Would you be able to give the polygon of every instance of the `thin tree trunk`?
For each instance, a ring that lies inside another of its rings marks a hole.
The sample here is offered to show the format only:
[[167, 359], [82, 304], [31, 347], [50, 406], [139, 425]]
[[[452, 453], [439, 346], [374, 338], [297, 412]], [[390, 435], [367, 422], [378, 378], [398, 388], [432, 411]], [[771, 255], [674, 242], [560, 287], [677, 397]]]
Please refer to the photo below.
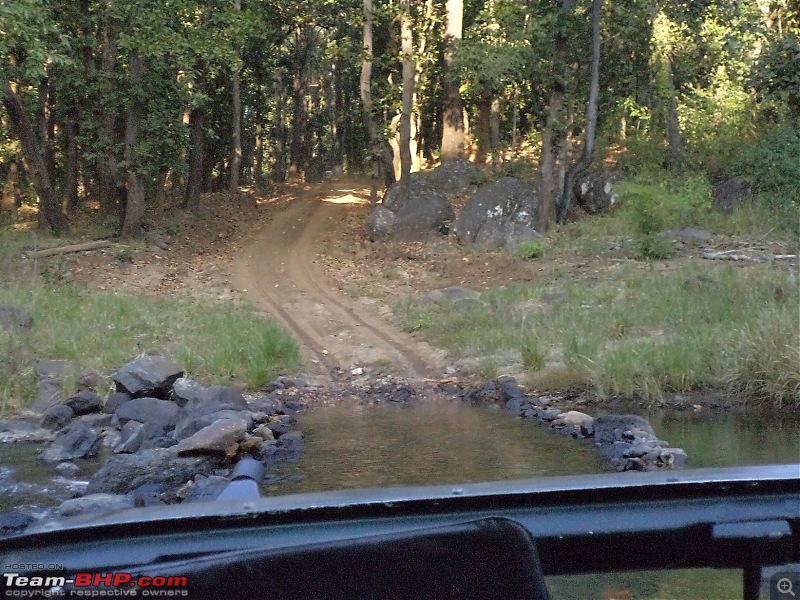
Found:
[[499, 161], [499, 152], [501, 140], [500, 137], [500, 100], [498, 96], [496, 96], [492, 99], [491, 106], [490, 119], [491, 137], [490, 142], [493, 168], [497, 168]]
[[[100, 149], [97, 166], [97, 178], [98, 192], [101, 211], [106, 214], [118, 215], [122, 198], [120, 191], [123, 185], [122, 178], [114, 153], [114, 149], [117, 113], [113, 102], [106, 102], [100, 112], [98, 120], [98, 145]], [[112, 16], [113, 0], [106, 0], [106, 13], [103, 30], [103, 45], [100, 74], [104, 98], [113, 98], [114, 92], [113, 76], [116, 66], [117, 52], [116, 25]]]
[[40, 201], [40, 210], [45, 220], [55, 235], [59, 236], [70, 233], [69, 222], [56, 197], [45, 156], [45, 150], [42, 146], [41, 141], [25, 111], [20, 98], [6, 79], [0, 79], [0, 95], [2, 95], [2, 103], [9, 115], [10, 120], [18, 135], [25, 160], [29, 170], [29, 174], [35, 185]]
[[683, 145], [680, 130], [680, 124], [677, 100], [677, 93], [674, 84], [672, 59], [670, 57], [667, 62], [667, 86], [670, 94], [668, 106], [668, 119], [667, 132], [670, 155], [669, 159], [671, 168], [678, 168], [682, 164], [683, 158]]
[[263, 74], [258, 70], [257, 75], [256, 88], [255, 129], [254, 168], [253, 180], [256, 186], [260, 187], [264, 185], [263, 166], [264, 153], [263, 136], [264, 129], [263, 124], [262, 107], [263, 83], [262, 78]]
[[414, 83], [414, 67], [410, 7], [410, 0], [400, 0], [401, 12], [401, 42], [402, 64], [402, 109], [399, 127], [399, 149], [401, 169], [400, 181], [403, 186], [409, 184], [412, 161], [410, 144], [411, 136], [411, 118]]
[[66, 201], [66, 205], [68, 213], [74, 213], [78, 206], [79, 156], [79, 152], [77, 140], [78, 134], [77, 109], [73, 107], [70, 111], [67, 120], [65, 132], [66, 140], [65, 172], [64, 193]]
[[283, 81], [281, 75], [281, 71], [276, 69], [274, 79], [274, 95], [276, 110], [275, 154], [275, 163], [274, 172], [276, 181], [281, 182], [286, 181], [286, 161], [285, 157], [286, 137], [286, 123], [284, 93]]
[[[542, 148], [540, 160], [540, 179], [538, 205], [537, 226], [541, 232], [546, 231], [556, 216], [556, 203], [560, 197], [559, 190], [563, 189], [563, 183], [558, 166], [558, 158], [562, 151], [562, 144], [566, 143], [564, 127], [560, 124], [565, 92], [563, 82], [559, 76], [550, 83], [552, 87], [549, 104], [547, 120], [542, 135]], [[567, 40], [561, 28], [555, 33], [554, 46], [554, 64], [558, 65], [566, 71]], [[566, 14], [571, 13], [574, 0], [560, 0], [561, 11]]]
[[463, 21], [463, 0], [446, 0], [446, 20], [444, 60], [444, 101], [442, 118], [443, 123], [441, 158], [442, 162], [463, 156], [465, 143], [465, 133], [460, 92], [460, 85], [454, 68], [455, 52], [462, 37]]
[[131, 90], [129, 107], [126, 120], [124, 155], [127, 167], [126, 172], [127, 196], [124, 217], [120, 234], [121, 238], [132, 238], [140, 235], [145, 206], [145, 187], [141, 172], [141, 165], [136, 146], [138, 142], [141, 123], [143, 116], [143, 101], [140, 90], [143, 82], [144, 61], [140, 54], [132, 53], [129, 59], [129, 73]]
[[293, 91], [293, 103], [294, 115], [292, 127], [291, 152], [291, 164], [290, 169], [291, 173], [303, 174], [308, 165], [309, 153], [309, 125], [307, 101], [310, 81], [310, 62], [316, 35], [313, 26], [305, 26], [302, 31], [296, 32], [296, 42], [293, 69], [294, 78]]
[[12, 159], [9, 166], [0, 202], [0, 223], [5, 216], [12, 221], [16, 218], [17, 209], [20, 203], [19, 182], [19, 173], [17, 161]]
[[478, 117], [476, 136], [477, 138], [477, 149], [476, 162], [480, 164], [485, 164], [488, 156], [491, 151], [491, 112], [492, 100], [488, 93], [484, 93], [477, 99]]
[[579, 158], [566, 173], [563, 194], [558, 213], [558, 220], [563, 223], [572, 211], [574, 195], [574, 183], [577, 178], [590, 167], [593, 158], [598, 117], [601, 31], [600, 25], [602, 0], [593, 0], [592, 21], [592, 50], [590, 88], [586, 112], [586, 123], [582, 153]]
[[189, 119], [190, 129], [190, 146], [188, 179], [182, 208], [196, 213], [200, 211], [201, 205], [201, 196], [203, 187], [205, 154], [203, 129], [205, 122], [205, 109], [199, 106], [191, 110]]
[[[231, 194], [238, 192], [239, 186], [242, 157], [241, 122], [242, 117], [241, 102], [241, 93], [240, 70], [237, 66], [232, 73], [232, 145], [233, 145], [230, 168], [229, 191]], [[234, 0], [234, 11], [241, 11], [241, 0]]]
[[373, 110], [371, 94], [371, 79], [373, 52], [373, 33], [372, 29], [373, 17], [373, 9], [372, 0], [363, 0], [364, 17], [363, 22], [363, 41], [364, 55], [360, 77], [360, 93], [369, 140], [370, 154], [370, 159], [372, 166], [372, 176], [370, 198], [370, 204], [374, 207], [377, 201], [378, 184], [381, 172], [381, 146], [377, 133], [377, 125]]

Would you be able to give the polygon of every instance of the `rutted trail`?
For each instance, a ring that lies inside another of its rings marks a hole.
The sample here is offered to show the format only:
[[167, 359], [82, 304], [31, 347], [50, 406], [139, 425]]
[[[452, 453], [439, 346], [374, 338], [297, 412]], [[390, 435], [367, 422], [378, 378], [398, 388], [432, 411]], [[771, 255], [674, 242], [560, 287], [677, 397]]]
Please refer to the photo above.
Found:
[[333, 199], [358, 193], [343, 183], [327, 183], [309, 187], [295, 195], [273, 219], [245, 242], [233, 262], [233, 285], [257, 305], [269, 311], [296, 335], [308, 360], [320, 366], [321, 372], [326, 375], [337, 369], [367, 368], [374, 367], [411, 378], [428, 378], [438, 373], [436, 355], [428, 345], [416, 341], [372, 312], [370, 308], [339, 293], [331, 285], [318, 259], [319, 243], [334, 224], [337, 210], [342, 210]]

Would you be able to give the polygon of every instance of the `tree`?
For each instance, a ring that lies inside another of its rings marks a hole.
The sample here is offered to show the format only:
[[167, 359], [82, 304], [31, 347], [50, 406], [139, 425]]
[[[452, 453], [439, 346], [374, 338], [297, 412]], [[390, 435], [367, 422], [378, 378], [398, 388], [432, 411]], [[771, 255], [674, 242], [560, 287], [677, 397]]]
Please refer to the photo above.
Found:
[[411, 137], [411, 116], [413, 99], [415, 70], [414, 65], [410, 5], [409, 0], [400, 0], [401, 16], [402, 89], [402, 109], [399, 129], [400, 133], [399, 148], [401, 167], [401, 174], [400, 181], [403, 186], [409, 184], [412, 160], [410, 145]]
[[464, 132], [463, 111], [460, 90], [460, 81], [455, 62], [455, 56], [462, 36], [463, 22], [463, 0], [446, 0], [446, 21], [444, 47], [444, 86], [445, 90], [442, 114], [442, 124], [441, 161], [446, 161], [462, 156], [464, 151]]
[[[230, 174], [229, 191], [233, 193], [237, 192], [239, 187], [239, 179], [242, 163], [241, 118], [242, 120], [241, 100], [240, 69], [238, 64], [233, 66], [231, 78], [232, 96], [231, 110], [232, 109], [231, 123], [232, 125], [232, 154], [230, 164]], [[241, 0], [234, 0], [234, 10], [241, 13]]]

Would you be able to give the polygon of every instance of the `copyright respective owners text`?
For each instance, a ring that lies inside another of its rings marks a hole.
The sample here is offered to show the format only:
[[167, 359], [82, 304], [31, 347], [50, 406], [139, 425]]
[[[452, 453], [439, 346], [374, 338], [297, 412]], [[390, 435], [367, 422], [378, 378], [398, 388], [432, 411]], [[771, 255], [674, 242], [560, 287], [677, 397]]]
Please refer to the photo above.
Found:
[[60, 574], [58, 569], [48, 570], [43, 573], [4, 572], [0, 581], [0, 598], [121, 598], [125, 597], [148, 598], [190, 598], [187, 587], [187, 578], [182, 576], [153, 576], [123, 572], [80, 572], [68, 575]]
[[775, 573], [770, 577], [769, 600], [800, 600], [800, 569], [795, 570], [783, 570]]

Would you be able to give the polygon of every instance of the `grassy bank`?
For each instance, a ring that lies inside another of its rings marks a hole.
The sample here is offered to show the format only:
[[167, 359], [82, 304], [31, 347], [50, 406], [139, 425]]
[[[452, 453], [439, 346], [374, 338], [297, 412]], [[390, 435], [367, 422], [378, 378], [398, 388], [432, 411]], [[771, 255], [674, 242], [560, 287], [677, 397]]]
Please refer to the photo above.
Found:
[[154, 350], [167, 354], [186, 370], [187, 374], [207, 384], [242, 383], [253, 389], [260, 387], [278, 374], [297, 370], [300, 365], [299, 349], [289, 333], [259, 313], [228, 301], [198, 300], [171, 296], [155, 297], [91, 291], [75, 283], [49, 276], [47, 268], [41, 277], [36, 269], [24, 268], [18, 260], [22, 246], [29, 242], [25, 235], [3, 232], [0, 243], [0, 302], [25, 307], [32, 315], [35, 324], [28, 330], [0, 330], [0, 411], [11, 411], [25, 408], [35, 393], [34, 367], [36, 359], [66, 359], [79, 368], [91, 368], [103, 375], [111, 375], [119, 366], [145, 352]]
[[665, 393], [710, 388], [732, 391], [775, 406], [800, 408], [800, 297], [796, 273], [788, 261], [728, 263], [699, 259], [701, 240], [675, 241], [663, 231], [694, 227], [720, 247], [753, 248], [766, 254], [797, 254], [800, 229], [800, 204], [792, 193], [761, 192], [743, 204], [730, 216], [713, 211], [709, 180], [701, 174], [678, 177], [664, 171], [633, 176], [617, 186], [620, 201], [613, 211], [555, 228], [543, 239], [519, 246], [517, 259], [540, 262], [551, 275], [537, 285], [519, 284], [486, 290], [478, 304], [421, 304], [409, 298], [396, 307], [408, 330], [419, 332], [482, 375], [492, 376], [500, 372], [524, 372], [533, 385], [547, 390], [589, 385], [600, 397], [619, 396], [658, 399]]
[[654, 399], [666, 392], [720, 387], [743, 392], [780, 406], [800, 406], [800, 348], [797, 325], [800, 295], [791, 275], [776, 268], [741, 268], [694, 260], [678, 265], [615, 262], [579, 280], [561, 278], [548, 284], [511, 286], [484, 291], [481, 303], [458, 308], [446, 303], [427, 305], [408, 299], [397, 307], [408, 330], [419, 331], [460, 359], [477, 359], [476, 370], [490, 376], [500, 370], [519, 369], [527, 372], [533, 385], [543, 388], [559, 388], [589, 384], [601, 397], [616, 395]]

